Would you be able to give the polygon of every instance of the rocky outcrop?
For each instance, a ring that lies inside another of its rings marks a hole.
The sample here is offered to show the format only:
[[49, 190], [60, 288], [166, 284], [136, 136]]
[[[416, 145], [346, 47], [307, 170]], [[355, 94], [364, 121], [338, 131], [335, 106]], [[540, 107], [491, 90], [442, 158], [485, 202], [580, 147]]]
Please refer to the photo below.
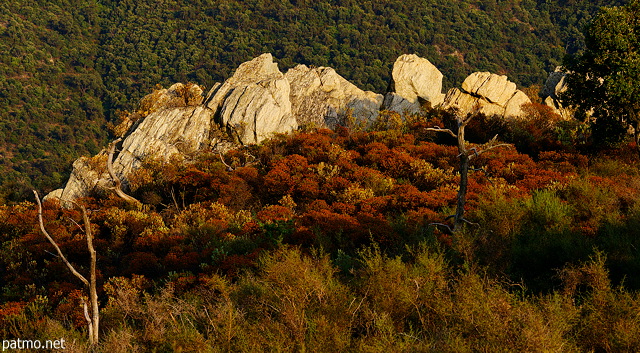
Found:
[[126, 137], [122, 143], [121, 151], [113, 162], [114, 170], [119, 177], [125, 177], [132, 171], [138, 168], [145, 159], [159, 159], [167, 160], [174, 155], [187, 155], [209, 146], [209, 138], [213, 111], [203, 106], [183, 107], [158, 111], [148, 116], [131, 134]]
[[55, 198], [62, 200], [74, 200], [79, 198], [88, 196], [105, 181], [103, 177], [106, 172], [106, 164], [102, 168], [98, 168], [92, 161], [102, 160], [106, 163], [106, 157], [103, 150], [98, 156], [91, 157], [82, 157], [73, 162], [73, 169], [69, 179], [66, 185], [63, 189], [58, 189], [53, 191], [44, 197], [44, 200]]
[[[276, 133], [284, 133], [296, 130], [299, 124], [333, 128], [338, 124], [345, 124], [347, 118], [366, 123], [376, 120], [383, 102], [383, 95], [362, 90], [342, 77], [333, 68], [299, 65], [282, 74], [270, 53], [262, 55], [239, 66], [232, 76], [223, 83], [216, 83], [205, 96], [199, 86], [192, 84], [176, 84], [167, 89], [158, 90], [142, 99], [139, 110], [116, 128], [125, 135], [113, 164], [114, 174], [126, 185], [127, 177], [142, 165], [146, 159], [167, 159], [177, 156], [185, 157], [203, 150], [227, 148], [235, 143], [248, 144], [258, 143]], [[446, 96], [441, 93], [443, 76], [429, 61], [414, 55], [403, 55], [396, 60], [392, 73], [395, 91], [384, 97], [384, 108], [404, 113], [418, 113], [423, 101], [445, 108], [454, 108], [463, 114], [475, 112], [508, 117], [522, 117], [522, 104], [530, 102], [527, 96], [505, 77], [480, 71], [471, 75], [462, 83], [462, 89], [451, 89]], [[88, 195], [97, 190], [107, 190], [114, 184], [106, 170], [107, 153], [104, 149], [99, 155], [90, 158], [84, 157], [74, 162], [72, 174], [64, 189], [55, 190], [47, 196], [71, 200]]]
[[476, 72], [467, 77], [462, 85], [462, 89], [452, 88], [447, 94], [441, 107], [446, 109], [453, 108], [457, 110], [460, 114], [479, 113], [487, 115], [495, 115], [502, 116], [506, 118], [516, 118], [524, 116], [524, 112], [521, 107], [524, 104], [531, 102], [524, 92], [517, 90], [515, 83], [509, 81], [506, 76], [493, 74], [486, 72]]
[[466, 92], [472, 95], [478, 96], [483, 98], [491, 103], [504, 107], [517, 91], [516, 84], [508, 80], [506, 76], [493, 74], [486, 72], [476, 72], [467, 77], [462, 84], [462, 89]]
[[297, 129], [297, 122], [291, 111], [290, 92], [290, 83], [279, 70], [277, 64], [273, 62], [272, 54], [264, 54], [248, 62], [241, 64], [232, 76], [223, 84], [213, 89], [209, 94], [206, 104], [207, 108], [217, 112], [217, 122], [242, 144], [251, 144], [260, 142], [274, 133], [284, 133]]
[[[167, 89], [159, 90], [144, 98], [153, 97], [154, 101], [149, 104], [152, 108], [150, 114], [142, 119], [132, 132], [123, 140], [120, 151], [113, 163], [114, 171], [118, 177], [126, 182], [126, 177], [133, 171], [139, 168], [145, 159], [162, 159], [167, 160], [174, 155], [187, 155], [209, 145], [209, 138], [211, 131], [211, 121], [215, 112], [201, 104], [203, 100], [201, 88], [196, 85], [184, 85], [178, 82]], [[55, 196], [62, 200], [74, 200], [78, 198], [87, 196], [96, 191], [108, 189], [112, 184], [106, 169], [107, 153], [104, 149], [99, 155], [90, 158], [86, 157], [80, 158], [74, 162], [72, 173], [64, 189], [55, 191], [48, 196]]]
[[434, 107], [440, 105], [443, 101], [445, 96], [442, 92], [442, 83], [443, 75], [430, 61], [413, 54], [406, 54], [399, 57], [394, 64], [392, 74], [394, 92], [389, 92], [385, 98], [384, 105], [385, 109], [402, 113], [407, 113], [411, 114], [420, 112], [420, 103], [419, 99], [428, 102]]
[[540, 93], [540, 95], [546, 105], [552, 108], [554, 112], [560, 115], [564, 120], [572, 118], [572, 113], [571, 109], [563, 105], [560, 99], [561, 94], [566, 91], [566, 74], [560, 66], [556, 70], [549, 75]]
[[383, 96], [369, 91], [362, 90], [339, 75], [334, 69], [326, 67], [311, 68], [304, 65], [299, 65], [287, 71], [285, 75], [291, 86], [290, 96], [293, 114], [300, 124], [309, 124], [313, 126], [334, 128], [337, 124], [343, 124], [346, 116], [350, 115], [355, 119], [361, 121], [372, 121], [377, 117], [383, 101]]
[[[167, 159], [177, 156], [187, 156], [198, 151], [209, 148], [220, 140], [223, 130], [243, 144], [258, 143], [274, 133], [287, 132], [297, 129], [297, 123], [292, 115], [289, 97], [289, 84], [277, 67], [270, 54], [264, 54], [259, 57], [241, 65], [225, 83], [214, 85], [205, 99], [199, 86], [190, 84], [184, 85], [179, 82], [168, 89], [158, 90], [143, 99], [148, 115], [138, 121], [132, 132], [126, 135], [120, 147], [120, 151], [113, 163], [114, 172], [125, 184], [129, 174], [139, 168], [146, 159]], [[113, 182], [106, 171], [106, 152], [102, 151], [100, 155], [92, 158], [82, 157], [75, 162], [72, 174], [65, 187], [50, 193], [49, 197], [56, 197], [62, 200], [72, 200], [89, 195], [95, 191], [108, 189]]]

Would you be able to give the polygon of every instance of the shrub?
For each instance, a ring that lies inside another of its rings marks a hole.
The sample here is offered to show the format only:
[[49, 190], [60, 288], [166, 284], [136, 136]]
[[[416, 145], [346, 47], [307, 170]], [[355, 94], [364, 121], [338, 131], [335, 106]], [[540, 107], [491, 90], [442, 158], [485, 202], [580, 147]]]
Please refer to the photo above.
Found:
[[575, 335], [577, 344], [585, 351], [616, 352], [631, 352], [640, 350], [640, 317], [636, 314], [640, 308], [640, 299], [637, 294], [633, 294], [625, 291], [620, 288], [612, 288], [605, 264], [606, 259], [602, 253], [597, 253], [587, 261], [581, 264], [569, 266], [560, 272], [563, 282], [565, 295], [570, 296], [580, 303], [578, 319], [571, 333]]

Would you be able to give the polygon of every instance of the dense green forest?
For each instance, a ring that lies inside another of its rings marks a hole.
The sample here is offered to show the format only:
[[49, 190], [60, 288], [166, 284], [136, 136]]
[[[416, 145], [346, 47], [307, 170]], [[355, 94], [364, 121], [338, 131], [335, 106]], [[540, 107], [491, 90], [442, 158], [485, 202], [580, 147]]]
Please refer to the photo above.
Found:
[[227, 78], [237, 65], [264, 52], [272, 52], [283, 70], [299, 63], [321, 66], [330, 66], [363, 89], [385, 93], [394, 60], [403, 53], [415, 53], [432, 61], [445, 75], [445, 88], [456, 86], [472, 71], [484, 70], [507, 75], [521, 86], [541, 85], [567, 52], [579, 51], [583, 42], [581, 28], [602, 5], [615, 5], [619, 1], [497, 1], [493, 0], [437, 1], [236, 1], [193, 0], [189, 2], [134, 0], [42, 0], [34, 1], [16, 0], [0, 4], [0, 196], [1, 202], [22, 200], [31, 186], [47, 190], [59, 187], [66, 179], [73, 160], [79, 156], [96, 153], [109, 137], [104, 124], [116, 118], [118, 110], [128, 110], [156, 85], [190, 81], [207, 86]]

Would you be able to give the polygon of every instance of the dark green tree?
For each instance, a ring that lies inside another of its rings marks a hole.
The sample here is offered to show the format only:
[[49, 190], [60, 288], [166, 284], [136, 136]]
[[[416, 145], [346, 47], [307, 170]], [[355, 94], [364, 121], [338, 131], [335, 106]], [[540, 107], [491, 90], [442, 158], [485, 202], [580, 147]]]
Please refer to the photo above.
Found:
[[640, 0], [632, 0], [627, 5], [600, 9], [599, 13], [585, 29], [586, 50], [569, 57], [566, 62], [566, 67], [569, 72], [567, 79], [568, 90], [562, 98], [577, 109], [576, 113], [579, 118], [593, 120], [593, 135], [596, 143], [605, 145], [618, 142], [624, 137], [629, 127], [634, 130], [636, 143], [640, 142], [640, 85], [638, 81], [640, 74]]

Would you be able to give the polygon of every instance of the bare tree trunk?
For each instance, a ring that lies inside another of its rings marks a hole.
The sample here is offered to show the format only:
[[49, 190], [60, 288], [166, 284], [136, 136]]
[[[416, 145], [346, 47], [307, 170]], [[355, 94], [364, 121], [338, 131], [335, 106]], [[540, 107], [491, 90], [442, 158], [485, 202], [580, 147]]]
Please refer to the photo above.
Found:
[[92, 330], [92, 339], [89, 340], [93, 344], [97, 343], [99, 338], [99, 314], [98, 299], [96, 283], [96, 272], [97, 254], [93, 245], [93, 236], [91, 229], [90, 221], [85, 207], [80, 205], [81, 210], [82, 210], [88, 249], [90, 254], [90, 278], [89, 293], [92, 311], [92, 318], [91, 322]]
[[[458, 116], [457, 120], [458, 124], [458, 130], [456, 134], [452, 130], [436, 127], [426, 129], [432, 131], [445, 132], [456, 138], [458, 142], [460, 182], [457, 197], [456, 210], [454, 215], [448, 217], [447, 219], [453, 217], [453, 229], [446, 225], [445, 226], [453, 233], [459, 232], [464, 223], [472, 223], [464, 218], [467, 190], [468, 192], [468, 176], [470, 165], [470, 161], [474, 158], [479, 156], [483, 153], [497, 147], [506, 147], [511, 145], [496, 143], [497, 135], [485, 145], [484, 149], [479, 149], [475, 147], [471, 148], [467, 148], [467, 143], [465, 139], [465, 128], [470, 120], [471, 116], [463, 117]], [[444, 224], [437, 223], [439, 226]]]
[[468, 186], [469, 157], [466, 153], [465, 153], [462, 153], [460, 157], [460, 178], [459, 189], [457, 195], [457, 199], [456, 212], [454, 218], [454, 226], [453, 231], [455, 232], [460, 229], [464, 222], [464, 209], [466, 202], [466, 197]]
[[640, 156], [640, 121], [638, 121], [634, 129], [634, 138], [636, 145], [636, 153], [637, 151], [639, 158]]
[[82, 211], [86, 237], [89, 252], [91, 257], [90, 264], [90, 281], [80, 274], [68, 260], [55, 241], [47, 231], [44, 225], [42, 204], [37, 192], [33, 190], [38, 206], [38, 217], [40, 228], [42, 232], [50, 243], [54, 246], [58, 255], [69, 269], [74, 276], [81, 280], [88, 289], [92, 315], [90, 318], [87, 306], [83, 298], [83, 304], [85, 317], [88, 323], [88, 336], [90, 345], [97, 345], [99, 338], [99, 312], [97, 291], [96, 282], [96, 267], [97, 255], [93, 245], [93, 237], [91, 230], [89, 218], [85, 207], [74, 203], [75, 205], [80, 207]]

